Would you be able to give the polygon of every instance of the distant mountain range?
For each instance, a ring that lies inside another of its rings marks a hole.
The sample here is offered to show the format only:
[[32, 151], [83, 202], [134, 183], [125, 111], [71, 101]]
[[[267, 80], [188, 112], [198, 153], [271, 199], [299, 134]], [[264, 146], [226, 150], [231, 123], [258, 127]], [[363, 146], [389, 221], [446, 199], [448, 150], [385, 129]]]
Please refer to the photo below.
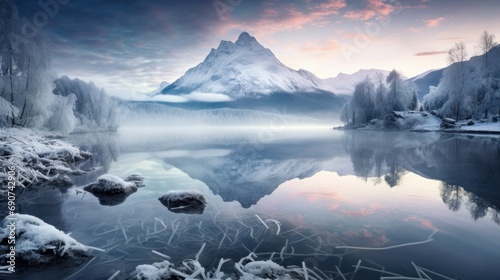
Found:
[[[167, 98], [155, 98], [151, 100], [165, 102], [171, 106], [189, 109], [211, 109], [216, 108], [255, 109], [274, 112], [285, 111], [292, 113], [328, 112], [337, 111], [348, 99], [353, 92], [356, 84], [368, 78], [376, 84], [380, 81], [385, 80], [390, 71], [375, 69], [363, 69], [351, 74], [340, 73], [335, 77], [323, 79], [304, 69], [295, 70], [285, 65], [277, 59], [273, 52], [263, 46], [247, 32], [242, 32], [235, 42], [221, 41], [218, 47], [210, 50], [204, 61], [189, 70], [181, 77], [170, 84], [163, 82], [158, 89], [149, 95], [159, 97], [185, 97], [189, 102], [176, 103], [167, 101]], [[438, 85], [446, 68], [428, 71], [406, 80], [416, 83], [418, 90], [418, 98], [421, 103], [425, 95], [429, 93], [429, 87]], [[475, 63], [479, 58], [473, 57], [469, 63]]]
[[[203, 62], [190, 69], [181, 77], [170, 84], [164, 82], [159, 88], [150, 94], [152, 101], [159, 101], [174, 107], [186, 109], [210, 109], [225, 108], [259, 110], [277, 113], [305, 114], [323, 118], [326, 114], [330, 117], [338, 111], [352, 93], [356, 84], [367, 78], [373, 81], [387, 77], [389, 71], [373, 69], [359, 71], [353, 74], [340, 74], [335, 78], [321, 79], [305, 69], [295, 70], [288, 67], [278, 60], [271, 50], [264, 47], [253, 37], [243, 31], [235, 42], [221, 41], [218, 47], [211, 50]], [[184, 98], [190, 102], [170, 102], [168, 98]]]

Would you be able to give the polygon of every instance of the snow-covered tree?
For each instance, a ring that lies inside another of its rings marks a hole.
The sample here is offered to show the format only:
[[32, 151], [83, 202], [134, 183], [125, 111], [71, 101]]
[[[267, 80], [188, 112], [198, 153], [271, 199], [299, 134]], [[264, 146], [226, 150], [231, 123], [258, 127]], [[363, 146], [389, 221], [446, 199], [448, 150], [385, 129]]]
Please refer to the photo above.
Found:
[[68, 134], [73, 131], [77, 124], [77, 120], [74, 114], [74, 110], [76, 101], [76, 95], [70, 94], [67, 96], [54, 95], [54, 101], [50, 107], [50, 109], [53, 113], [47, 122], [46, 126], [50, 129], [60, 132], [63, 134]]
[[494, 47], [498, 45], [498, 44], [495, 40], [495, 35], [491, 34], [490, 34], [486, 31], [485, 31], [481, 34], [478, 47], [480, 48], [481, 54], [482, 55], [484, 55], [485, 67], [486, 68], [488, 68], [488, 61], [489, 51]]
[[388, 76], [386, 81], [388, 85], [387, 97], [386, 101], [389, 109], [393, 111], [416, 110], [418, 107], [418, 99], [416, 93], [416, 87], [413, 83], [409, 82], [403, 80], [400, 74], [394, 69]]
[[457, 64], [455, 64], [450, 67], [445, 69], [443, 73], [443, 77], [437, 87], [430, 87], [429, 94], [424, 97], [423, 106], [425, 110], [434, 110], [438, 112], [438, 114], [449, 118], [462, 119], [470, 117], [474, 110], [474, 100], [470, 94], [473, 90], [474, 83], [472, 79], [472, 73], [476, 70], [470, 65], [460, 65], [464, 69], [457, 70]]
[[118, 126], [118, 119], [115, 101], [114, 101], [106, 94], [104, 90], [99, 88], [92, 82], [88, 83], [76, 78], [72, 79], [66, 76], [54, 80], [55, 85], [54, 94], [62, 96], [68, 96], [72, 94], [76, 95], [75, 115], [78, 120], [78, 126], [85, 130], [116, 130]]
[[486, 32], [481, 35], [480, 48], [487, 52], [478, 57], [474, 57], [467, 61], [467, 53], [464, 43], [457, 43], [449, 52], [448, 58], [451, 65], [444, 70], [442, 78], [437, 87], [432, 87], [429, 94], [424, 97], [423, 107], [427, 110], [436, 110], [440, 115], [457, 119], [463, 119], [468, 117], [483, 118], [487, 118], [492, 114], [500, 113], [500, 47], [495, 46], [494, 36]]
[[350, 102], [343, 107], [341, 115], [341, 119], [346, 123], [351, 123], [354, 125], [366, 123], [370, 120], [374, 118], [375, 110], [375, 92], [373, 83], [367, 78], [364, 81], [357, 84]]
[[28, 37], [23, 34], [22, 26], [22, 22], [16, 8], [13, 0], [5, 0], [0, 3], [0, 44], [0, 80], [2, 80], [0, 91], [1, 97], [18, 110], [11, 110], [12, 115], [9, 118], [8, 122], [10, 126], [41, 127], [50, 116], [50, 111], [48, 108], [52, 102], [52, 95], [51, 91], [52, 83], [52, 75], [50, 69], [50, 48], [42, 33], [38, 32]]
[[341, 110], [341, 121], [354, 125], [363, 124], [368, 122], [373, 119], [380, 118], [394, 111], [416, 110], [418, 107], [418, 102], [416, 86], [412, 82], [404, 81], [401, 76], [397, 71], [393, 70], [389, 75], [385, 81], [381, 78], [377, 86], [368, 79], [356, 85], [352, 98]]
[[[494, 59], [492, 50], [499, 44], [495, 40], [495, 35], [489, 34], [486, 30], [481, 34], [478, 46], [484, 59], [481, 68], [480, 80], [477, 81], [478, 85], [475, 96], [475, 100], [478, 106], [477, 111], [485, 118], [489, 117], [490, 112], [495, 112], [500, 109], [500, 98], [500, 94], [498, 91], [500, 84], [499, 65], [494, 63], [489, 62]], [[500, 111], [498, 111], [499, 115]]]
[[443, 79], [436, 89], [439, 92], [436, 94], [442, 94], [446, 95], [446, 100], [439, 109], [441, 115], [454, 118], [457, 120], [471, 116], [473, 109], [473, 101], [466, 92], [470, 91], [471, 81], [471, 74], [475, 70], [465, 63], [467, 56], [467, 50], [464, 42], [458, 42], [448, 53], [448, 61], [450, 62], [451, 66], [445, 69]]

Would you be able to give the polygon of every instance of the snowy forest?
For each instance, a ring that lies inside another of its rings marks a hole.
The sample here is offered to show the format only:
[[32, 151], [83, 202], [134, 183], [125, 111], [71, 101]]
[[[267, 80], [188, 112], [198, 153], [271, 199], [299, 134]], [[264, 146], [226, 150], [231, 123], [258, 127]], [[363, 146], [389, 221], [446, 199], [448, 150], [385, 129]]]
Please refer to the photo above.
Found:
[[380, 78], [379, 83], [375, 84], [368, 79], [356, 85], [352, 98], [342, 109], [341, 121], [354, 127], [367, 123], [374, 119], [379, 119], [395, 111], [421, 110], [430, 111], [441, 117], [451, 118], [457, 121], [467, 119], [487, 119], [500, 115], [500, 49], [495, 41], [494, 35], [484, 31], [481, 36], [477, 47], [480, 51], [480, 55], [467, 60], [468, 56], [466, 46], [463, 42], [456, 43], [454, 47], [448, 51], [448, 57], [449, 67], [444, 69], [442, 78], [436, 87], [431, 86], [428, 93], [420, 103], [417, 97], [417, 89], [415, 84], [409, 80], [404, 80], [398, 72], [394, 70], [386, 79]]
[[116, 130], [118, 126], [117, 114], [115, 110], [115, 102], [107, 96], [104, 90], [97, 88], [92, 82], [88, 83], [77, 79], [72, 80], [67, 77], [57, 78], [51, 67], [52, 49], [51, 43], [41, 30], [29, 33], [24, 30], [21, 18], [12, 0], [0, 2], [0, 29], [8, 32], [0, 32], [0, 127], [23, 127], [47, 130], [66, 135], [76, 129], [84, 131], [93, 131]]
[[380, 78], [377, 86], [371, 81], [368, 78], [362, 82], [356, 85], [353, 95], [350, 101], [343, 106], [341, 114], [341, 120], [345, 123], [349, 123], [354, 125], [366, 123], [373, 119], [382, 117], [393, 111], [417, 110], [418, 106], [418, 100], [416, 90], [416, 86], [412, 83], [404, 80], [396, 70], [393, 70], [385, 80]]

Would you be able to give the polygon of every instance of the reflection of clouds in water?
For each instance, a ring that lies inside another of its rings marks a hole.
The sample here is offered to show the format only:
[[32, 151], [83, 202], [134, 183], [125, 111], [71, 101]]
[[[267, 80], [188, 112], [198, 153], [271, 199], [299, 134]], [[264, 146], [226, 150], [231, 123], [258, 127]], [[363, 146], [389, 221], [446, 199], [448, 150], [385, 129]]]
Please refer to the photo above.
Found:
[[411, 215], [404, 218], [403, 221], [408, 222], [415, 222], [420, 225], [424, 228], [430, 229], [434, 230], [437, 229], [430, 220], [420, 217], [416, 215]]

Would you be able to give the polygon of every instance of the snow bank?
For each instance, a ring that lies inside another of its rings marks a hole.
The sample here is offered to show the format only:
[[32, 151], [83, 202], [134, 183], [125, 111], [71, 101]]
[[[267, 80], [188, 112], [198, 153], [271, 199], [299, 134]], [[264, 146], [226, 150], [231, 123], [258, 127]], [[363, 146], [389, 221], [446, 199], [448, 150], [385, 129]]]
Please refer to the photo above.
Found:
[[161, 197], [159, 199], [162, 204], [167, 207], [170, 211], [180, 213], [185, 213], [192, 214], [196, 213], [199, 214], [203, 213], [204, 208], [207, 203], [205, 197], [201, 192], [194, 190], [171, 190]]
[[469, 132], [485, 132], [500, 133], [500, 122], [487, 122], [485, 123], [477, 123], [477, 124], [461, 126], [460, 129]]
[[168, 261], [158, 262], [151, 265], [139, 265], [130, 275], [132, 279], [145, 280], [187, 279], [211, 279], [215, 280], [224, 279], [242, 279], [249, 280], [272, 279], [279, 279], [283, 280], [294, 279], [306, 279], [303, 272], [294, 268], [285, 268], [270, 260], [262, 261], [256, 261], [252, 256], [256, 255], [252, 253], [248, 256], [244, 257], [238, 262], [234, 262], [234, 270], [236, 274], [230, 275], [226, 275], [221, 270], [222, 266], [230, 259], [221, 259], [216, 270], [208, 271], [196, 260], [186, 260], [182, 262], [182, 266], [176, 267]]
[[366, 124], [361, 125], [354, 128], [365, 130], [403, 130], [427, 132], [436, 132], [440, 131], [462, 133], [500, 134], [500, 122], [493, 122], [485, 120], [470, 120], [456, 121], [455, 119], [437, 116], [436, 112], [416, 111], [395, 111], [387, 115], [382, 119], [375, 119]]
[[[90, 250], [95, 248], [84, 245], [78, 242], [68, 235], [49, 224], [34, 216], [21, 214], [15, 214], [4, 218], [3, 226], [0, 230], [0, 248], [2, 252], [8, 252], [9, 245], [8, 240], [14, 233], [10, 231], [11, 222], [15, 222], [15, 249], [16, 259], [31, 265], [50, 263], [62, 259], [87, 257]], [[3, 262], [7, 260], [7, 258], [2, 257]]]
[[381, 119], [372, 119], [369, 123], [356, 127], [357, 129], [376, 130], [417, 130], [434, 131], [439, 130], [442, 120], [428, 112], [412, 111], [395, 111], [391, 113], [386, 115]]
[[72, 185], [71, 180], [64, 174], [80, 174], [83, 172], [74, 168], [74, 164], [91, 157], [90, 153], [82, 151], [78, 148], [72, 145], [59, 140], [41, 136], [28, 129], [23, 129], [11, 128], [9, 129], [0, 129], [0, 179], [2, 182], [2, 186], [7, 186], [7, 177], [6, 171], [10, 167], [15, 167], [15, 171], [18, 176], [16, 183], [20, 186], [26, 187], [50, 183], [54, 185]]

